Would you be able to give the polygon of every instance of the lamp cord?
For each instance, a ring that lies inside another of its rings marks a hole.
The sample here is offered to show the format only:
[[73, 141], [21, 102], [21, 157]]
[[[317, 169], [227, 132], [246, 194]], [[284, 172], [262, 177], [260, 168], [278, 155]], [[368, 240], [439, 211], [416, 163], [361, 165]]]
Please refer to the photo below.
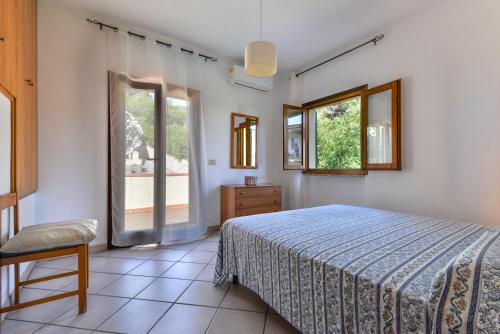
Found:
[[264, 0], [260, 0], [260, 40], [262, 40], [262, 1]]

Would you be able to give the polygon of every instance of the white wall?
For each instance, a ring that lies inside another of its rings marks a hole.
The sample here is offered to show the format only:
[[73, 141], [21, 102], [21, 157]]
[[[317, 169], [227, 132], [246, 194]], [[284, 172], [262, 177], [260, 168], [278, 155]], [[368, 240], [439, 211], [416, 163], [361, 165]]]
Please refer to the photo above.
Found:
[[[72, 218], [91, 217], [100, 219], [99, 235], [94, 244], [106, 243], [107, 193], [107, 92], [106, 43], [98, 28], [85, 22], [86, 17], [95, 15], [64, 7], [49, 0], [38, 2], [39, 46], [39, 189], [37, 196], [37, 218], [42, 222]], [[203, 65], [204, 76], [210, 79], [210, 85], [202, 92], [207, 143], [207, 159], [217, 159], [217, 165], [208, 167], [209, 211], [209, 225], [219, 225], [219, 185], [226, 183], [243, 183], [243, 175], [257, 175], [263, 179], [272, 161], [281, 157], [273, 156], [266, 143], [272, 135], [274, 111], [272, 94], [263, 94], [246, 89], [233, 87], [227, 83], [227, 62], [222, 59], [216, 64], [210, 63]], [[239, 112], [260, 116], [259, 142], [259, 169], [255, 171], [229, 169], [229, 132], [231, 112]]]
[[[288, 201], [289, 206], [312, 206], [330, 203], [343, 203], [395, 210], [424, 215], [452, 218], [475, 223], [500, 225], [500, 45], [500, 2], [496, 0], [467, 1], [463, 0], [448, 0], [418, 15], [396, 25], [382, 30], [386, 38], [376, 47], [366, 47], [306, 74], [303, 80], [301, 103], [364, 84], [371, 87], [402, 78], [403, 152], [403, 172], [374, 171], [363, 177], [327, 176], [302, 176], [296, 172], [284, 172], [290, 189], [297, 188], [304, 203]], [[283, 102], [297, 102], [287, 96], [288, 92], [283, 93]], [[276, 132], [282, 123], [275, 123]]]

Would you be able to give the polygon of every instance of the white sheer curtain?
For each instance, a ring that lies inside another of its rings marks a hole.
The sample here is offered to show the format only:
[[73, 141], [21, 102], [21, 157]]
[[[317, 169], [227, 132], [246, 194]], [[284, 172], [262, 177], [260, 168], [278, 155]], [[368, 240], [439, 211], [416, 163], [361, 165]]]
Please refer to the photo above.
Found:
[[[109, 92], [110, 96], [110, 192], [111, 196], [110, 205], [112, 225], [112, 244], [116, 246], [125, 246], [156, 242], [160, 242], [165, 244], [198, 239], [207, 231], [207, 195], [205, 157], [205, 143], [203, 121], [203, 82], [201, 66], [212, 66], [197, 55], [196, 50], [191, 54], [174, 45], [170, 47], [155, 42], [162, 37], [145, 35], [144, 39], [129, 35], [126, 28], [121, 28], [118, 32], [110, 30], [106, 33], [108, 46], [108, 68], [110, 72]], [[127, 77], [123, 85], [133, 87], [144, 83], [145, 90], [159, 84], [161, 88], [161, 113], [159, 118], [155, 118], [155, 131], [154, 138], [156, 143], [154, 149], [148, 144], [145, 150], [151, 159], [150, 165], [154, 165], [154, 196], [150, 195], [151, 189], [142, 191], [148, 196], [141, 197], [125, 191], [125, 154], [125, 116], [127, 107], [123, 99], [123, 88], [116, 84], [116, 78]], [[168, 154], [169, 140], [180, 141], [185, 139], [169, 136], [169, 131], [177, 130], [168, 126], [169, 108], [176, 108], [167, 102], [167, 98], [185, 108], [187, 115], [187, 159], [183, 158], [178, 161]], [[127, 204], [131, 200], [125, 198], [127, 194], [139, 202], [143, 202], [154, 207], [151, 211], [154, 215], [154, 224], [145, 227], [137, 226], [131, 229], [125, 225]], [[180, 170], [188, 169], [188, 185], [181, 186], [177, 193], [171, 189], [175, 186], [165, 181], [173, 159], [175, 165], [187, 165]], [[179, 205], [165, 206], [169, 200], [168, 196], [173, 193], [178, 195], [181, 191], [187, 198], [187, 219], [171, 223], [171, 218]]]

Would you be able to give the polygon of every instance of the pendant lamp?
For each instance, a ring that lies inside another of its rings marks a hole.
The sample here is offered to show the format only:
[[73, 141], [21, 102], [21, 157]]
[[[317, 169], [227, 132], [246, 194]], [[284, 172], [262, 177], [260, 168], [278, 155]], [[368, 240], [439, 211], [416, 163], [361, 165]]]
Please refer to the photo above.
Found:
[[260, 0], [260, 38], [258, 41], [254, 41], [248, 44], [245, 48], [245, 72], [249, 75], [257, 77], [270, 77], [277, 73], [277, 50], [275, 45], [271, 42], [262, 40], [262, 0]]

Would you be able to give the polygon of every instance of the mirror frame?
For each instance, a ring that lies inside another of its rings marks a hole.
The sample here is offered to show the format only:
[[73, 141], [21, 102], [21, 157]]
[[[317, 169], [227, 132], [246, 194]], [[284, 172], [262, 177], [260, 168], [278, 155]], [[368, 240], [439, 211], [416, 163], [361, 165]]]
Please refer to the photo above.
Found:
[[[259, 134], [258, 136], [259, 128], [259, 117], [257, 116], [250, 115], [239, 113], [231, 112], [230, 139], [230, 167], [237, 169], [258, 169], [258, 154], [259, 140], [258, 142]], [[255, 160], [255, 166], [242, 166], [236, 165], [233, 159], [234, 155], [234, 134], [233, 136], [235, 121], [236, 116], [237, 117], [254, 118], [256, 121], [256, 137]]]
[[16, 154], [15, 150], [16, 146], [16, 123], [15, 116], [16, 104], [16, 100], [14, 96], [0, 83], [0, 93], [4, 95], [11, 103], [10, 113], [11, 127], [11, 158], [10, 163], [11, 167], [10, 184], [11, 192], [16, 192]]

